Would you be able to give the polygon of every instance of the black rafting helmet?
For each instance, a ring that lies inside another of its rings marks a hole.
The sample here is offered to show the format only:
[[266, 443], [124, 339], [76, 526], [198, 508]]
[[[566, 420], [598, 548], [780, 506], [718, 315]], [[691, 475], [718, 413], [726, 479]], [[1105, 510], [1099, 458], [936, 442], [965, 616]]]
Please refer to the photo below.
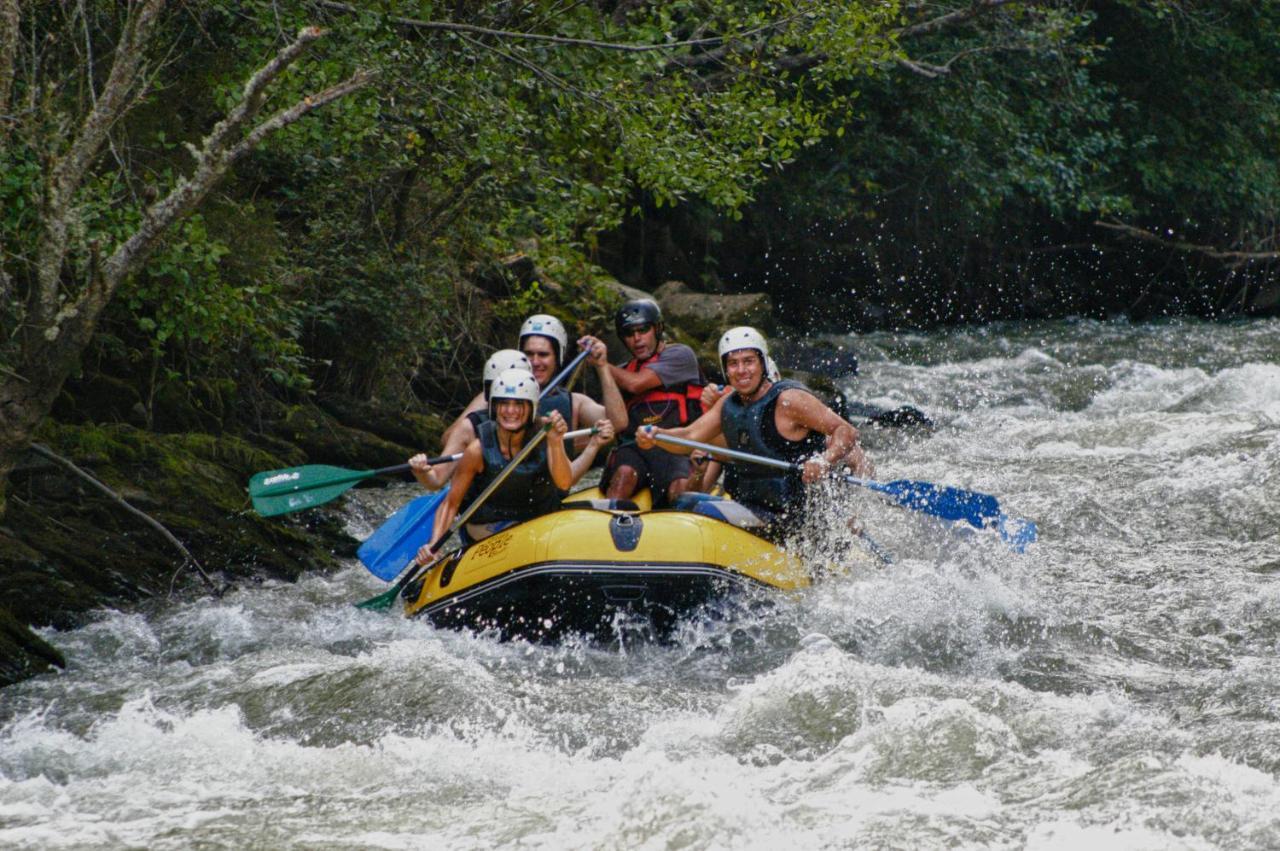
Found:
[[633, 299], [624, 303], [615, 313], [615, 330], [620, 338], [624, 337], [624, 333], [627, 329], [648, 324], [652, 324], [656, 329], [659, 341], [662, 337], [663, 316], [659, 306], [653, 299]]

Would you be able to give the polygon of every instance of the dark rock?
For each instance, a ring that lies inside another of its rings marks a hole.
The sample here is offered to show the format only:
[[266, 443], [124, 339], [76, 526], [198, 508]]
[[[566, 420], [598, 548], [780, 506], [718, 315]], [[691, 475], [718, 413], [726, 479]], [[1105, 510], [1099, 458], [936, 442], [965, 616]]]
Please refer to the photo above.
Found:
[[[210, 571], [220, 571], [236, 582], [267, 577], [294, 580], [304, 572], [335, 567], [333, 553], [353, 553], [356, 543], [343, 532], [339, 517], [330, 509], [316, 509], [301, 517], [262, 518], [251, 510], [245, 487], [253, 472], [288, 466], [282, 458], [236, 436], [203, 434], [155, 434], [125, 424], [87, 425], [46, 424], [39, 437], [55, 451], [78, 465], [167, 528]], [[0, 624], [0, 679], [31, 675], [61, 661], [26, 625], [72, 628], [82, 623], [90, 611], [105, 605], [118, 606], [177, 590], [205, 592], [181, 554], [152, 528], [70, 472], [53, 463], [26, 461], [11, 475], [4, 527], [0, 527], [0, 607], [18, 626]]]
[[53, 667], [64, 668], [67, 664], [61, 653], [42, 639], [4, 607], [0, 605], [0, 687], [14, 683], [49, 670]]
[[308, 462], [333, 464], [358, 468], [390, 466], [405, 462], [419, 447], [392, 442], [366, 430], [343, 425], [318, 407], [310, 404], [301, 404], [287, 408], [283, 419], [270, 425], [270, 433], [296, 444], [306, 453]]
[[440, 416], [405, 410], [380, 404], [375, 401], [359, 401], [344, 397], [324, 397], [318, 400], [318, 405], [343, 425], [364, 430], [380, 438], [421, 452], [438, 446], [445, 424]]
[[166, 382], [156, 389], [152, 406], [152, 427], [157, 431], [170, 433], [195, 432], [222, 433], [226, 418], [236, 403], [236, 384], [229, 380], [203, 379], [189, 382], [175, 381]]
[[507, 298], [540, 278], [540, 274], [532, 257], [522, 252], [518, 252], [491, 264], [486, 264], [475, 269], [471, 275], [471, 282], [484, 293], [495, 298]]
[[655, 291], [654, 296], [659, 302], [668, 321], [677, 324], [687, 333], [702, 339], [716, 338], [728, 328], [740, 325], [752, 325], [767, 334], [774, 326], [772, 305], [768, 295], [763, 293], [753, 293], [730, 295], [695, 292], [682, 282], [669, 280]]
[[823, 375], [832, 379], [843, 379], [858, 374], [858, 358], [852, 348], [843, 344], [820, 339], [792, 340], [783, 338], [770, 341], [771, 353], [782, 370], [794, 370]]
[[145, 412], [139, 392], [130, 382], [99, 373], [88, 377], [69, 380], [55, 403], [53, 415], [63, 422], [86, 422], [92, 420], [100, 422], [132, 422], [136, 416], [135, 411], [139, 409]]

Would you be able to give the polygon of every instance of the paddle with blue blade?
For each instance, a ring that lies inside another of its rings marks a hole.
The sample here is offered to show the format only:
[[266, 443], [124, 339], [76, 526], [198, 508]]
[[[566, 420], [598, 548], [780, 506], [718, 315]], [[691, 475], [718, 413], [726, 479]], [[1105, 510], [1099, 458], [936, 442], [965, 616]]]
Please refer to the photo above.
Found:
[[[978, 529], [993, 529], [1015, 552], [1023, 552], [1028, 545], [1036, 540], [1037, 532], [1033, 521], [1004, 515], [995, 496], [948, 486], [939, 486], [926, 481], [899, 480], [884, 482], [843, 475], [840, 480], [863, 487], [886, 496], [900, 506], [949, 521], [962, 521]], [[800, 466], [792, 463], [664, 434], [654, 434], [657, 441], [703, 450], [715, 456], [787, 470], [798, 471]]]
[[415, 498], [404, 505], [386, 520], [371, 536], [362, 543], [357, 552], [359, 560], [372, 574], [385, 581], [390, 581], [396, 577], [425, 541], [430, 539], [438, 506], [449, 493], [449, 484], [438, 491]]
[[[371, 470], [354, 470], [326, 465], [309, 465], [268, 471], [256, 474], [250, 479], [249, 492], [254, 507], [263, 517], [276, 516], [318, 506], [331, 501], [360, 482], [375, 476], [401, 473], [410, 470], [408, 463]], [[437, 464], [460, 459], [461, 453], [432, 459], [428, 463]]]

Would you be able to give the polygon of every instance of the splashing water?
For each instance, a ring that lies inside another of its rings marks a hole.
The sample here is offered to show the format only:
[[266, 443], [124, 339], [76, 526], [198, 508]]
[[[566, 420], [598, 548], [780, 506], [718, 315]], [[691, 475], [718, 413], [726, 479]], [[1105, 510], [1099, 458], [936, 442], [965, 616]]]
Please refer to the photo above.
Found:
[[[930, 440], [868, 433], [883, 478], [921, 478], [997, 494], [1006, 510], [1038, 521], [1042, 540], [1021, 557], [981, 534], [960, 534], [862, 492], [830, 492], [829, 534], [801, 542], [816, 563], [840, 554], [851, 513], [896, 557], [887, 568], [857, 567], [798, 596], [689, 621], [669, 645], [539, 647], [453, 632], [350, 606], [382, 587], [356, 565], [332, 576], [238, 590], [224, 599], [160, 604], [46, 636], [72, 660], [71, 669], [0, 691], [0, 846], [17, 848], [356, 847], [706, 848], [987, 846], [1017, 848], [1277, 848], [1280, 837], [1280, 337], [1280, 323], [1132, 325], [1079, 322], [1013, 325], [910, 337], [882, 334], [848, 340], [863, 362], [849, 395], [886, 406], [916, 404], [941, 426]], [[367, 505], [353, 509], [353, 526], [381, 517]]]

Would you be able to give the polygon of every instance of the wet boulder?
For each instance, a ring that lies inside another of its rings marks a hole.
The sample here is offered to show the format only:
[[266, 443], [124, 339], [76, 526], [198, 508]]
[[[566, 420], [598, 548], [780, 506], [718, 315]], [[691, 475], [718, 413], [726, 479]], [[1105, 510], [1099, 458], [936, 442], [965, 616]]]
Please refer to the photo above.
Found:
[[655, 291], [654, 297], [660, 304], [669, 323], [678, 324], [686, 333], [704, 340], [712, 340], [732, 326], [751, 325], [768, 334], [774, 326], [772, 302], [766, 293], [716, 294], [695, 292], [682, 282], [669, 280]]

